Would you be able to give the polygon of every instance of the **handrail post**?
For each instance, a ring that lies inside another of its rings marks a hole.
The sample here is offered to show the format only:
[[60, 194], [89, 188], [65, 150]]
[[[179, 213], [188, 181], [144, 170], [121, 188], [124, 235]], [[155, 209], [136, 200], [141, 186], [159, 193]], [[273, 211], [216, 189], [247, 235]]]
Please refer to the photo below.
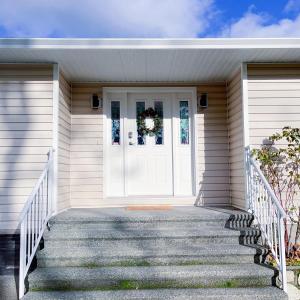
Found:
[[246, 176], [245, 180], [246, 182], [246, 207], [249, 212], [251, 209], [250, 204], [251, 206], [250, 193], [250, 182], [251, 178], [250, 167], [250, 163], [249, 159], [250, 155], [250, 150], [248, 145], [245, 149], [245, 158]]
[[[34, 258], [48, 221], [53, 214], [53, 208], [52, 204], [53, 200], [53, 161], [52, 150], [50, 150], [48, 154], [48, 160], [42, 173], [28, 198], [20, 215], [20, 250], [19, 273], [19, 277], [18, 296], [20, 300], [25, 295], [25, 284], [24, 282], [31, 264]], [[44, 186], [47, 181], [47, 207], [44, 204], [44, 199], [39, 199], [44, 197], [43, 192]], [[45, 207], [45, 214], [42, 212], [44, 205]]]
[[[53, 190], [53, 164], [52, 164], [49, 169], [48, 172], [48, 181], [47, 185], [48, 195], [48, 205], [49, 211], [51, 211], [52, 213], [54, 197]], [[49, 156], [48, 160], [52, 160], [53, 158], [53, 151], [52, 148], [49, 152]]]
[[[283, 220], [287, 217], [286, 213], [269, 183], [259, 166], [251, 156], [250, 147], [245, 147], [245, 153], [246, 183], [246, 197], [249, 211], [254, 217], [259, 226], [263, 237], [266, 244], [270, 250], [277, 264], [281, 281], [281, 286], [285, 293], [287, 290], [286, 260], [285, 245], [285, 229]], [[267, 204], [264, 202], [269, 200], [268, 205], [273, 206], [267, 210]], [[272, 228], [276, 226], [276, 230]]]
[[20, 299], [24, 296], [25, 290], [25, 286], [24, 282], [26, 262], [26, 234], [25, 230], [24, 219], [21, 224], [20, 233], [20, 250], [19, 275], [19, 299]]
[[285, 243], [284, 238], [285, 234], [284, 233], [284, 226], [283, 219], [280, 215], [279, 220], [280, 233], [279, 236], [279, 246], [280, 264], [281, 274], [282, 288], [286, 293], [287, 291], [287, 283], [286, 264]]

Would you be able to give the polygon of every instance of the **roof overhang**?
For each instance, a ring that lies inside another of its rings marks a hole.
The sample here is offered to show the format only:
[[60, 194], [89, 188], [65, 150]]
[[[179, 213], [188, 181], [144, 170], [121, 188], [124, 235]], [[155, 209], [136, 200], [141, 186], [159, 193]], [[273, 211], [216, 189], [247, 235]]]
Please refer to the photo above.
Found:
[[224, 81], [239, 67], [242, 62], [256, 63], [267, 62], [271, 63], [294, 62], [300, 62], [300, 39], [294, 38], [292, 39], [0, 39], [0, 63], [58, 63], [69, 80], [74, 81], [133, 82], [193, 82]]

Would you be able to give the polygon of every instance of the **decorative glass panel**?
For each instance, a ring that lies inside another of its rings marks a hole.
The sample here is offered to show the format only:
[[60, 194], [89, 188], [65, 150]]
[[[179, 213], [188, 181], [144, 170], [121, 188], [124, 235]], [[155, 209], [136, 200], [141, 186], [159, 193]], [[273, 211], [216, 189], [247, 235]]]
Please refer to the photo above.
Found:
[[162, 121], [162, 125], [159, 131], [156, 133], [155, 138], [155, 144], [158, 145], [162, 145], [163, 143], [163, 102], [161, 101], [155, 101], [154, 104], [154, 110], [157, 112], [158, 116], [161, 120]]
[[120, 145], [120, 102], [118, 101], [112, 101], [111, 104], [111, 111], [112, 129], [112, 144], [115, 145]]
[[[140, 129], [138, 123], [137, 124], [137, 141], [138, 145], [145, 145], [146, 142], [145, 135], [143, 135], [140, 131]], [[136, 102], [136, 118], [138, 119], [140, 114], [144, 111], [145, 111], [145, 102]]]
[[180, 140], [181, 144], [189, 144], [189, 112], [188, 101], [180, 101]]

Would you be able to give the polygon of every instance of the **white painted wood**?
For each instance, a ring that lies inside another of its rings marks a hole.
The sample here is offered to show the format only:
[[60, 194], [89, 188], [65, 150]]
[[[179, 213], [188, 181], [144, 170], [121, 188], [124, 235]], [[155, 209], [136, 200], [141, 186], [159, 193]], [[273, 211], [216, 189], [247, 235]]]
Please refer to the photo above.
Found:
[[[53, 213], [52, 203], [53, 205], [53, 175], [54, 167], [53, 152], [51, 148], [49, 152], [49, 159], [43, 170], [43, 171], [31, 192], [19, 216], [21, 230], [20, 231], [19, 278], [19, 285], [18, 287], [19, 291], [18, 295], [19, 299], [23, 298], [25, 290], [25, 279], [35, 255], [48, 222]], [[30, 236], [30, 238], [26, 237]]]
[[59, 78], [59, 104], [58, 127], [58, 187], [57, 193], [58, 197], [57, 202], [58, 211], [62, 211], [66, 208], [70, 207], [70, 161], [71, 127], [71, 88], [70, 84], [66, 81], [65, 77], [60, 71]]
[[57, 184], [58, 186], [58, 137], [59, 115], [59, 68], [58, 64], [53, 64], [53, 96], [52, 94], [53, 102], [53, 115], [52, 113], [53, 120], [52, 118], [53, 136], [52, 144], [53, 152], [53, 176], [52, 180], [53, 188], [53, 195], [52, 202], [53, 200], [52, 207], [53, 213], [57, 213], [58, 191]]
[[[245, 151], [247, 185], [246, 183], [248, 198], [249, 210], [253, 215], [261, 231], [261, 235], [262, 243], [267, 245], [276, 263], [276, 267], [278, 270], [280, 275], [281, 287], [286, 293], [287, 291], [286, 262], [285, 245], [284, 220], [287, 216], [281, 204], [261, 170], [259, 166], [250, 153], [250, 147], [247, 147]], [[264, 198], [264, 202], [260, 200]]]
[[[106, 125], [106, 147], [105, 168], [105, 178], [106, 182], [105, 189], [107, 196], [124, 196], [125, 192], [125, 177], [124, 179], [125, 172], [124, 149], [125, 145], [124, 136], [124, 111], [126, 103], [126, 93], [106, 93], [105, 105]], [[112, 144], [112, 131], [111, 108], [111, 101], [118, 101], [120, 104], [120, 144]]]
[[[153, 101], [161, 99], [164, 103], [164, 110], [168, 115], [165, 121], [166, 130], [171, 132], [165, 136], [165, 142], [170, 145], [154, 145], [154, 137], [147, 137], [146, 145], [129, 145], [128, 138], [126, 132], [123, 139], [125, 143], [123, 156], [127, 158], [125, 165], [129, 167], [125, 169], [124, 188], [124, 195], [145, 195], [149, 196], [154, 195], [173, 195], [175, 191], [173, 184], [173, 178], [172, 153], [173, 141], [171, 115], [172, 114], [171, 105], [174, 101], [179, 103], [175, 96], [174, 91], [179, 92], [186, 92], [186, 94], [181, 94], [185, 99], [187, 96], [190, 103], [190, 137], [191, 143], [186, 147], [187, 153], [179, 153], [179, 159], [183, 160], [186, 156], [188, 167], [182, 168], [182, 172], [178, 172], [178, 178], [175, 183], [179, 185], [182, 180], [186, 185], [181, 188], [177, 188], [175, 195], [193, 195], [194, 177], [191, 162], [192, 142], [194, 138], [194, 133], [192, 129], [193, 117], [193, 97], [195, 89], [187, 88], [139, 88], [134, 87], [130, 88], [105, 88], [104, 94], [105, 102], [109, 103], [108, 95], [112, 95], [112, 92], [119, 93], [126, 93], [128, 96], [127, 108], [128, 112], [127, 120], [124, 124], [123, 129], [126, 125], [127, 131], [132, 131], [136, 140], [136, 132], [135, 105], [136, 99], [145, 100], [146, 104], [146, 108], [153, 105]], [[108, 107], [106, 104], [105, 109], [107, 117], [106, 136], [105, 140], [108, 144], [107, 153], [111, 146], [108, 140], [111, 136], [111, 130]], [[135, 177], [130, 175], [135, 164], [139, 162], [136, 158], [141, 155], [140, 166], [141, 164], [140, 173]], [[158, 165], [150, 164], [146, 165], [144, 157], [150, 158], [149, 161], [156, 161], [163, 152], [164, 159]], [[170, 161], [166, 166], [167, 171], [158, 173], [159, 168], [167, 161]], [[104, 176], [106, 182], [105, 191], [109, 190], [108, 176]], [[106, 160], [112, 161], [112, 158], [105, 158], [105, 172], [108, 172]], [[120, 189], [113, 188], [114, 193]], [[176, 152], [181, 148], [177, 146]], [[111, 196], [108, 192], [106, 196]], [[167, 185], [166, 180], [170, 181]], [[176, 125], [179, 125], [178, 119]], [[165, 178], [159, 178], [160, 175]], [[131, 154], [132, 147], [134, 150]], [[144, 183], [147, 182], [147, 187]], [[160, 182], [165, 183], [160, 185]], [[119, 158], [120, 154], [116, 156]]]
[[[128, 132], [125, 133], [125, 142], [128, 144], [127, 149], [127, 192], [129, 197], [135, 195], [173, 195], [172, 150], [172, 124], [171, 120], [172, 114], [171, 107], [172, 95], [167, 93], [162, 94], [156, 93], [128, 93], [127, 128]], [[145, 136], [145, 145], [138, 145], [137, 138], [136, 115], [136, 102], [144, 102], [146, 109], [154, 106], [154, 101], [161, 101], [163, 104], [163, 128], [164, 132], [163, 137], [163, 145], [155, 145], [155, 137]], [[132, 139], [127, 138], [130, 131], [133, 135]]]
[[[174, 169], [174, 196], [193, 195], [194, 181], [194, 171], [195, 167], [192, 168], [192, 165], [197, 165], [194, 159], [192, 162], [192, 155], [194, 143], [193, 118], [193, 97], [192, 93], [177, 93], [174, 95], [173, 108], [173, 127]], [[180, 137], [180, 101], [188, 101], [189, 119], [189, 144], [181, 144]]]

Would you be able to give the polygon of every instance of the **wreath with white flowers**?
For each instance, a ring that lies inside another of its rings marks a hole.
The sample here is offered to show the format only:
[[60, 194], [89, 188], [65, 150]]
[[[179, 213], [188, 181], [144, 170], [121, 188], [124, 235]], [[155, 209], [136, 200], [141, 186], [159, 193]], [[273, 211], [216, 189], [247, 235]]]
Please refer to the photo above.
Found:
[[[138, 114], [137, 119], [137, 125], [138, 131], [140, 135], [146, 135], [153, 136], [159, 133], [159, 132], [162, 127], [162, 120], [154, 109], [151, 107]], [[148, 118], [152, 119], [153, 123], [153, 127], [147, 127], [146, 120]]]

